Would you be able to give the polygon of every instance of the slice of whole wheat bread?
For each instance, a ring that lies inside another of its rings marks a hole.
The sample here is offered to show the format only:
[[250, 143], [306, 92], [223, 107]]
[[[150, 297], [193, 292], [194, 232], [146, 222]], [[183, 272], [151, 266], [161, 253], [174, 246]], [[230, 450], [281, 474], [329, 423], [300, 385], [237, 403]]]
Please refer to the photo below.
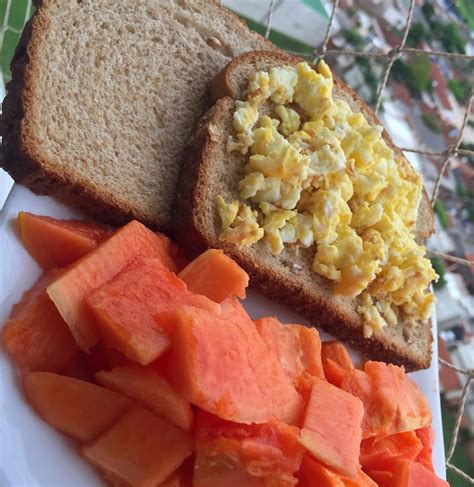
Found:
[[[412, 326], [401, 323], [374, 333], [370, 339], [363, 338], [362, 320], [356, 309], [356, 300], [332, 293], [330, 282], [312, 271], [313, 250], [308, 248], [296, 250], [287, 248], [278, 256], [272, 255], [265, 242], [260, 241], [250, 247], [241, 248], [218, 239], [221, 224], [216, 205], [216, 197], [221, 194], [227, 202], [239, 198], [238, 184], [243, 174], [246, 157], [237, 152], [228, 153], [227, 140], [232, 131], [232, 117], [235, 110], [235, 97], [241, 99], [250, 74], [258, 70], [268, 70], [273, 66], [298, 63], [299, 59], [278, 53], [259, 52], [246, 54], [233, 61], [210, 85], [217, 101], [210, 111], [203, 117], [196, 133], [186, 150], [178, 193], [174, 220], [176, 236], [180, 242], [195, 252], [207, 247], [222, 248], [250, 273], [252, 286], [276, 302], [288, 305], [317, 326], [348, 343], [371, 358], [404, 365], [409, 371], [429, 367], [431, 359], [432, 332], [429, 323]], [[362, 111], [371, 122], [379, 123], [371, 111], [353, 92], [336, 79], [334, 97], [343, 97], [354, 109]], [[424, 237], [432, 232], [432, 214], [425, 194], [425, 202], [419, 213], [419, 236]], [[386, 133], [385, 140], [393, 147]]]
[[0, 163], [16, 181], [38, 193], [52, 195], [106, 222], [119, 224], [134, 217], [155, 228], [169, 231], [171, 211], [183, 148], [194, 128], [197, 120], [207, 108], [206, 85], [235, 56], [249, 50], [273, 47], [264, 39], [251, 31], [233, 14], [212, 0], [173, 0], [42, 0], [24, 31], [12, 63], [12, 77], [4, 103], [0, 127], [3, 138]]

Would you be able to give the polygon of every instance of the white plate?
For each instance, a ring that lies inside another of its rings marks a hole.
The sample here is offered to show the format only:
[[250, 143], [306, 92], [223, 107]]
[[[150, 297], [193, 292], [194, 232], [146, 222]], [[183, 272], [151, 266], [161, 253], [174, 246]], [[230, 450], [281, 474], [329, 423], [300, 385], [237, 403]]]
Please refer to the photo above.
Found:
[[[23, 398], [15, 369], [2, 348], [0, 354], [0, 486], [23, 487], [93, 487], [104, 485], [96, 472], [81, 459], [72, 442], [51, 428], [34, 414]], [[4, 322], [10, 313], [12, 306], [40, 275], [40, 269], [23, 248], [18, 238], [14, 224], [18, 211], [23, 210], [59, 218], [81, 218], [78, 213], [48, 197], [40, 197], [17, 185], [13, 189], [0, 216], [0, 323]], [[439, 397], [438, 364], [434, 359], [429, 369], [410, 375], [428, 398], [433, 415], [433, 425], [436, 432], [436, 440], [434, 450], [434, 465], [438, 476], [445, 478], [444, 454]], [[251, 292], [244, 303], [252, 318], [265, 315], [275, 315], [285, 322], [305, 322], [289, 310]], [[437, 345], [435, 341], [433, 358], [437, 357]], [[321, 333], [322, 340], [329, 339], [328, 335]]]

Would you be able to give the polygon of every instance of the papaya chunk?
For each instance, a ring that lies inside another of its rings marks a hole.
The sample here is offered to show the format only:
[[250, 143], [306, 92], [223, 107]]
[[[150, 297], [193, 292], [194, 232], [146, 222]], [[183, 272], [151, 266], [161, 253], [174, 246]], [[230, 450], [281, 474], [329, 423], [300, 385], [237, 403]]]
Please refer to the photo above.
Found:
[[301, 415], [303, 403], [301, 398], [282, 369], [277, 358], [268, 350], [252, 321], [236, 321], [226, 314], [216, 315], [206, 310], [184, 306], [173, 315], [176, 325], [171, 352], [175, 366], [174, 374], [177, 387], [186, 399], [203, 409], [223, 419], [244, 423], [261, 423], [269, 421], [273, 416], [285, 422], [295, 423]]
[[300, 442], [314, 458], [332, 468], [340, 475], [354, 477], [359, 469], [359, 457], [362, 432], [361, 426], [364, 412], [362, 403], [359, 399], [323, 380], [314, 377], [300, 436]]
[[235, 466], [235, 464], [225, 457], [215, 455], [211, 457], [198, 453], [195, 461], [192, 487], [265, 487], [265, 480], [251, 475], [241, 468]]
[[371, 471], [370, 473], [369, 471], [369, 476], [374, 480], [379, 487], [390, 487], [390, 484], [393, 477], [393, 473], [389, 471]]
[[85, 298], [94, 290], [106, 283], [121, 271], [133, 260], [139, 257], [153, 257], [161, 259], [164, 265], [174, 270], [175, 264], [163, 248], [161, 239], [137, 221], [133, 221], [118, 230], [109, 238], [101, 243], [98, 247], [75, 262], [57, 279], [50, 284], [47, 289], [48, 294], [56, 306], [59, 312], [68, 325], [80, 348], [87, 352], [99, 341], [99, 334], [92, 315], [85, 302]]
[[131, 485], [135, 487], [154, 487], [164, 481], [174, 472], [192, 452], [192, 441], [184, 432], [163, 419], [140, 407], [135, 407], [118, 419], [110, 429], [96, 440], [82, 450], [84, 457], [91, 463], [105, 473], [107, 477], [113, 480], [120, 485]]
[[59, 276], [61, 271], [53, 269], [43, 275], [13, 308], [11, 316], [6, 322], [2, 330], [2, 340], [5, 348], [18, 365], [34, 371], [60, 372], [79, 350], [73, 337], [67, 325], [58, 312], [54, 304], [50, 299], [46, 291], [47, 286]]
[[329, 382], [338, 387], [340, 387], [343, 378], [346, 372], [354, 369], [354, 366], [347, 350], [343, 344], [337, 341], [328, 341], [322, 343], [322, 349], [321, 354], [325, 377]]
[[392, 481], [389, 485], [391, 487], [450, 487], [447, 482], [440, 479], [432, 472], [419, 463], [407, 460], [401, 460], [394, 465]]
[[403, 459], [414, 460], [422, 450], [422, 444], [414, 431], [398, 433], [381, 439], [374, 437], [362, 441], [361, 445], [360, 462], [363, 468], [367, 471], [379, 471], [390, 470], [397, 461]]
[[235, 296], [244, 299], [249, 280], [249, 276], [236, 262], [225, 254], [222, 250], [211, 249], [204, 252], [190, 263], [179, 273], [179, 277], [184, 281], [189, 289], [197, 294], [201, 294], [220, 304], [224, 299]]
[[28, 372], [23, 378], [23, 384], [26, 397], [28, 401], [42, 418], [57, 430], [82, 442], [88, 442], [94, 439], [108, 428], [112, 423], [129, 409], [132, 405], [130, 400], [114, 392], [91, 383], [73, 378], [47, 372]]
[[97, 382], [103, 386], [129, 397], [156, 414], [163, 417], [171, 423], [188, 432], [191, 427], [193, 416], [190, 403], [180, 396], [168, 382], [164, 379], [152, 368], [135, 365], [136, 366], [127, 366], [115, 367], [109, 372], [105, 371], [101, 371], [96, 374]]
[[365, 411], [363, 425], [363, 437], [368, 438], [375, 436], [380, 438], [401, 432], [415, 430], [430, 425], [432, 417], [427, 400], [419, 390], [416, 385], [404, 372], [403, 368], [381, 362], [366, 361], [363, 372], [356, 369], [347, 372], [341, 384], [342, 389], [360, 398], [364, 404]]
[[60, 220], [45, 216], [36, 215], [26, 212], [19, 212], [18, 217], [19, 228], [21, 241], [28, 252], [41, 267], [46, 270], [56, 267], [64, 267], [72, 263], [95, 248], [102, 239], [109, 237], [112, 232], [94, 223], [72, 220]]
[[270, 423], [245, 425], [226, 421], [203, 411], [198, 410], [196, 414], [195, 436], [196, 440], [196, 447], [198, 454], [212, 459], [216, 457], [221, 464], [227, 464], [244, 471], [254, 477], [265, 479], [269, 485], [293, 485], [296, 481], [294, 474], [299, 470], [304, 453], [304, 449], [298, 442], [299, 429], [278, 421], [271, 421]]
[[330, 469], [324, 466], [317, 461], [307, 455], [304, 456], [301, 468], [298, 474], [299, 481], [300, 481], [298, 485], [302, 487], [377, 487], [377, 484], [366, 474], [360, 469], [358, 470], [356, 475], [352, 478], [342, 476]]
[[110, 281], [94, 291], [86, 298], [86, 302], [96, 321], [98, 329], [106, 345], [119, 351], [132, 361], [147, 365], [156, 359], [169, 347], [171, 330], [166, 326], [160, 326], [160, 319], [154, 317], [160, 313], [172, 311], [184, 304], [204, 308], [220, 314], [220, 306], [202, 295], [195, 294], [187, 289], [185, 283], [163, 265], [161, 259], [154, 258], [141, 258], [132, 262]]
[[276, 318], [268, 317], [255, 320], [255, 324], [261, 336], [269, 348], [278, 358], [283, 369], [290, 378], [296, 387], [300, 387], [307, 377], [317, 377], [324, 379], [323, 369], [321, 359], [321, 343], [318, 331], [314, 328], [308, 328], [302, 325], [292, 324], [282, 324]]
[[432, 457], [432, 453], [435, 437], [435, 432], [431, 426], [427, 426], [427, 427], [416, 430], [415, 432], [420, 441], [422, 445], [422, 449], [418, 455], [415, 460], [429, 470], [434, 472], [433, 462]]

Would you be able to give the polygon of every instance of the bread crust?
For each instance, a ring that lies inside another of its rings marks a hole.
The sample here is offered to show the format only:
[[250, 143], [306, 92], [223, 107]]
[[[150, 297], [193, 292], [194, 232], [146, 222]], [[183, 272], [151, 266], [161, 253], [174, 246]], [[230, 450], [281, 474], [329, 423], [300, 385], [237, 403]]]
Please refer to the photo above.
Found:
[[[389, 326], [380, 332], [375, 332], [372, 338], [367, 339], [362, 336], [362, 319], [355, 310], [355, 306], [342, 297], [329, 296], [329, 285], [324, 288], [306, 284], [297, 269], [292, 273], [282, 267], [275, 258], [275, 266], [256, 258], [251, 249], [239, 249], [234, 245], [219, 240], [217, 231], [209, 222], [209, 212], [217, 212], [210, 190], [212, 186], [213, 165], [218, 158], [222, 159], [222, 148], [227, 138], [220, 128], [225, 117], [230, 118], [235, 108], [235, 101], [231, 98], [225, 97], [218, 100], [200, 122], [196, 133], [186, 150], [176, 202], [174, 221], [175, 234], [179, 242], [192, 253], [197, 253], [207, 248], [221, 248], [241, 265], [251, 276], [251, 286], [274, 301], [287, 305], [314, 324], [335, 337], [346, 342], [370, 358], [405, 366], [410, 371], [429, 367], [431, 360], [431, 350], [432, 338], [430, 324], [424, 325], [420, 332], [424, 341], [423, 353], [418, 353], [410, 344], [408, 339], [397, 342], [391, 339]], [[313, 276], [314, 280], [320, 278]]]

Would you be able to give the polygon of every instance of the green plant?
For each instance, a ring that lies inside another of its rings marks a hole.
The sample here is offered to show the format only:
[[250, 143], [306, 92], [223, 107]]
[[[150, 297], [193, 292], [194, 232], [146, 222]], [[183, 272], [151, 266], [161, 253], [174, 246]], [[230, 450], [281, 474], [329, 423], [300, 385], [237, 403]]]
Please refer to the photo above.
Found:
[[432, 22], [433, 18], [435, 15], [434, 9], [431, 3], [427, 2], [424, 2], [421, 8], [422, 12], [424, 15], [426, 20], [430, 23]]
[[399, 59], [395, 61], [391, 72], [392, 78], [406, 84], [412, 94], [420, 96], [423, 92], [432, 90], [431, 64], [428, 58], [423, 55], [415, 55], [410, 63], [407, 63]]
[[423, 112], [421, 116], [421, 118], [423, 122], [431, 131], [435, 133], [439, 133], [441, 132], [441, 128], [437, 119], [435, 115], [432, 114], [427, 112]]
[[440, 257], [436, 256], [431, 256], [430, 258], [431, 264], [437, 275], [439, 276], [437, 281], [433, 283], [433, 287], [438, 290], [442, 289], [446, 285], [445, 274], [445, 266], [443, 261]]
[[438, 217], [438, 219], [443, 229], [447, 229], [449, 226], [449, 218], [445, 209], [444, 205], [441, 200], [437, 200], [434, 205], [433, 209], [435, 213]]
[[465, 103], [469, 99], [471, 88], [470, 90], [470, 85], [468, 81], [466, 80], [449, 79], [448, 82], [448, 86], [450, 90], [453, 94], [456, 99], [459, 103]]
[[356, 28], [353, 28], [346, 30], [342, 33], [347, 43], [351, 45], [357, 50], [362, 50], [364, 45], [363, 40], [363, 39], [358, 32]]
[[464, 150], [467, 150], [474, 151], [474, 143], [461, 143], [460, 148]]
[[465, 184], [462, 181], [457, 184], [456, 189], [457, 195], [462, 199], [466, 199], [469, 195], [468, 189], [467, 188]]
[[421, 41], [429, 38], [429, 32], [424, 23], [420, 22], [414, 22], [410, 30], [409, 34], [407, 38], [407, 44], [415, 48]]
[[444, 23], [438, 20], [432, 21], [432, 27], [435, 38], [439, 39], [446, 51], [451, 52], [465, 53], [465, 48], [466, 42], [460, 34], [457, 25], [454, 23]]

